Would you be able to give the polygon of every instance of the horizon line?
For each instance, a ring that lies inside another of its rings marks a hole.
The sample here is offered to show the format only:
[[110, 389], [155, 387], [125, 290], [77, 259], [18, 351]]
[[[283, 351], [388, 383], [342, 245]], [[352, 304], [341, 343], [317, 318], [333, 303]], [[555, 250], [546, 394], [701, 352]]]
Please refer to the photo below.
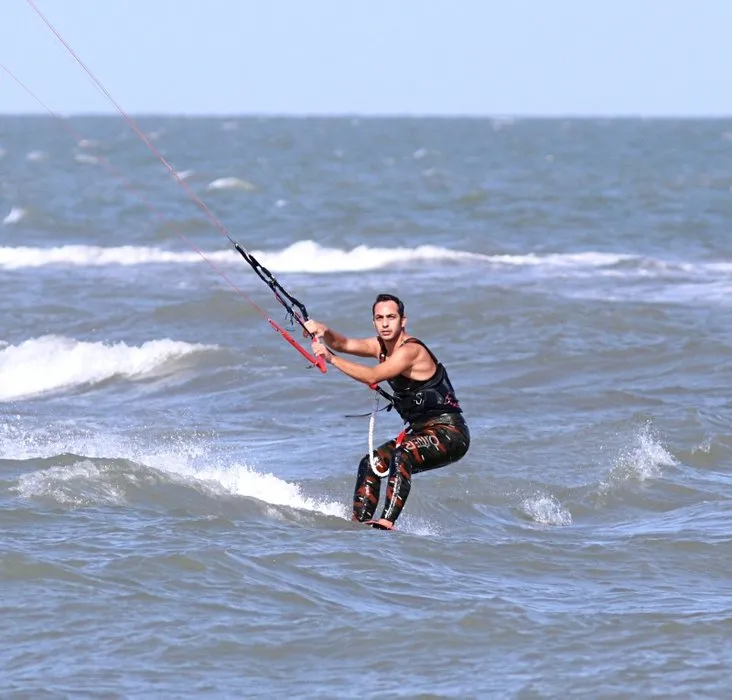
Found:
[[[647, 120], [713, 120], [732, 119], [732, 113], [689, 114], [689, 113], [668, 114], [624, 112], [614, 113], [490, 113], [481, 114], [463, 113], [375, 112], [371, 113], [347, 112], [198, 112], [172, 111], [124, 111], [127, 116], [139, 118], [163, 117], [219, 119], [411, 119], [465, 119], [502, 121], [523, 120], [557, 120], [566, 119], [581, 120], [624, 119]], [[41, 111], [0, 111], [0, 117], [59, 117], [63, 118], [90, 117], [121, 117], [120, 111], [115, 110], [55, 112]]]

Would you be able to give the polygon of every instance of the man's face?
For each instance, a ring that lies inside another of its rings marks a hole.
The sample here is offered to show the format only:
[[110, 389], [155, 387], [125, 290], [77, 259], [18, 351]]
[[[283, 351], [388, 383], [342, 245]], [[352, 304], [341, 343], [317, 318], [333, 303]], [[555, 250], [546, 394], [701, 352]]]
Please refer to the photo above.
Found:
[[397, 304], [392, 301], [384, 301], [376, 304], [374, 311], [373, 322], [376, 329], [379, 334], [385, 341], [393, 339], [397, 337], [404, 327], [407, 318], [400, 317]]

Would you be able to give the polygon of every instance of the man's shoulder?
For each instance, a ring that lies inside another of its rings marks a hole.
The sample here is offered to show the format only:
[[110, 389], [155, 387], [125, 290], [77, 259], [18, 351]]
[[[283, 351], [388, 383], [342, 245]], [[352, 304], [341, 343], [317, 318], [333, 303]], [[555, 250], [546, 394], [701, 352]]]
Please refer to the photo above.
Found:
[[431, 354], [424, 342], [417, 338], [410, 336], [400, 343], [399, 347], [416, 359], [424, 353]]
[[428, 350], [427, 346], [423, 341], [416, 337], [410, 336], [403, 341], [402, 345], [411, 345], [417, 352], [421, 349]]

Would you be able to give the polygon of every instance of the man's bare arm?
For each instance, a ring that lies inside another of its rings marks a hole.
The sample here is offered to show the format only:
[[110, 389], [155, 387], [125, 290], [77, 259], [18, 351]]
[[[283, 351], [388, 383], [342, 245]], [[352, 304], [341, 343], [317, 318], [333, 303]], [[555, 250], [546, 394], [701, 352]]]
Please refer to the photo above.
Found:
[[[420, 346], [406, 345], [399, 348], [383, 362], [373, 367], [368, 367], [333, 354], [328, 351], [324, 344], [316, 341], [312, 345], [314, 354], [323, 356], [333, 366], [352, 378], [370, 385], [378, 383], [395, 377], [408, 371], [413, 365], [420, 351]], [[378, 346], [378, 341], [374, 340]]]
[[350, 338], [330, 328], [324, 324], [311, 319], [305, 322], [305, 326], [320, 340], [331, 349], [336, 352], [351, 354], [363, 357], [378, 357], [380, 349], [377, 338], [366, 338], [362, 339]]

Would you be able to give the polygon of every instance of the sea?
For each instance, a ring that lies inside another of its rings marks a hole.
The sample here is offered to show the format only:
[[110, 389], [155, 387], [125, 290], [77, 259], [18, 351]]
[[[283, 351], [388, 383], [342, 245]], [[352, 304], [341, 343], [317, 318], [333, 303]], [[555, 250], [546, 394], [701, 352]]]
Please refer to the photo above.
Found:
[[[732, 635], [732, 120], [308, 117], [56, 116], [0, 116], [0, 695], [4, 698], [723, 698], [729, 695]], [[269, 324], [269, 318], [310, 349], [299, 326], [226, 237], [238, 242], [316, 319], [352, 338], [374, 335], [370, 308], [378, 293], [395, 293], [405, 302], [408, 332], [424, 341], [447, 367], [473, 437], [462, 461], [416, 477], [395, 532], [377, 531], [350, 521], [356, 467], [370, 444], [392, 439], [403, 426], [368, 387], [330, 367], [322, 374]]]

